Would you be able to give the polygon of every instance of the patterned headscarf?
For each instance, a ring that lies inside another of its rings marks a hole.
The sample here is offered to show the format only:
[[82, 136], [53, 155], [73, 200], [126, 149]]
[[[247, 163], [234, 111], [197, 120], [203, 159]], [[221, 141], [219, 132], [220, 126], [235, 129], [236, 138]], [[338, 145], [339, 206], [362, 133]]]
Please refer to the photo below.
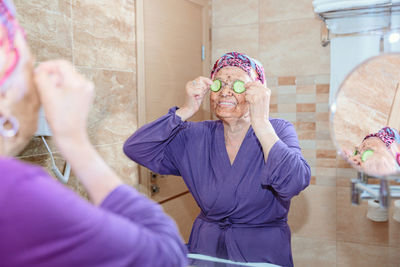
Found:
[[247, 72], [249, 76], [256, 80], [260, 81], [264, 84], [266, 83], [264, 69], [260, 62], [244, 54], [237, 52], [231, 52], [225, 54], [215, 62], [214, 66], [211, 72], [211, 79], [213, 79], [214, 75], [221, 69], [225, 67], [230, 66], [238, 67], [242, 69]]
[[[396, 129], [388, 127], [383, 127], [379, 132], [367, 135], [364, 139], [365, 140], [371, 137], [377, 137], [381, 139], [385, 144], [387, 148], [391, 150], [391, 151], [395, 157], [396, 160], [400, 167], [400, 152], [396, 146], [391, 147], [393, 143], [400, 145], [400, 135], [398, 131]], [[392, 147], [393, 149], [390, 148]]]
[[11, 0], [0, 0], [0, 31], [2, 31], [2, 35], [0, 40], [0, 44], [1, 48], [5, 50], [5, 57], [4, 66], [0, 66], [0, 68], [4, 68], [0, 72], [1, 73], [0, 80], [0, 93], [4, 92], [5, 88], [5, 84], [7, 80], [12, 74], [17, 67], [20, 59], [20, 55], [18, 49], [15, 45], [15, 36], [18, 30], [22, 30], [15, 16], [16, 15], [14, 6]]

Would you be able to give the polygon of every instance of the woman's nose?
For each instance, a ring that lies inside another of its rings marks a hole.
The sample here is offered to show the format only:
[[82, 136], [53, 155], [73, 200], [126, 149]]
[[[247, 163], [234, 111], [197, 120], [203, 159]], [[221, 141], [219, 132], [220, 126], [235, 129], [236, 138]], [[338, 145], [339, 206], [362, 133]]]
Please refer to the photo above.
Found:
[[351, 159], [351, 160], [353, 163], [354, 164], [357, 166], [360, 166], [361, 164], [361, 159], [360, 155], [355, 155], [357, 156], [353, 156]]
[[232, 95], [232, 92], [229, 86], [228, 85], [224, 85], [221, 89], [221, 95], [223, 96], [227, 96]]

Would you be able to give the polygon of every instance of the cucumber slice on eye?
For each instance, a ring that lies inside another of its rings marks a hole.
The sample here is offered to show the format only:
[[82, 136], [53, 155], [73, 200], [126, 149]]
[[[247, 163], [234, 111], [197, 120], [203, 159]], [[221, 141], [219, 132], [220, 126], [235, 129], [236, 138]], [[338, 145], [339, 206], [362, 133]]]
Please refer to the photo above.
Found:
[[361, 157], [362, 162], [365, 162], [369, 158], [375, 153], [371, 150], [368, 150], [364, 151]]
[[222, 85], [220, 80], [214, 80], [212, 85], [210, 87], [211, 91], [216, 92], [217, 92], [221, 89], [221, 85]]
[[242, 93], [246, 90], [245, 85], [243, 81], [238, 81], [240, 80], [236, 81], [235, 81], [233, 85], [233, 89], [235, 93], [241, 94]]

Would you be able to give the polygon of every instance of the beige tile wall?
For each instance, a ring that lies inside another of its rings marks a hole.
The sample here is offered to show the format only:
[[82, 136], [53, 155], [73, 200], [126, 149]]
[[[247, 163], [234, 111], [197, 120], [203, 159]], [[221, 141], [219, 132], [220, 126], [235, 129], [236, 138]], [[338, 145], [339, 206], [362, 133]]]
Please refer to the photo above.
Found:
[[[61, 58], [71, 61], [79, 71], [94, 82], [96, 86], [96, 97], [89, 116], [88, 129], [90, 139], [106, 162], [130, 185], [136, 185], [138, 177], [136, 164], [129, 160], [123, 155], [122, 146], [124, 141], [137, 127], [136, 57], [135, 22], [135, 0], [51, 0], [35, 1], [15, 0], [21, 24], [26, 30], [29, 44], [38, 62], [52, 59]], [[47, 167], [52, 164], [44, 146], [39, 138], [34, 138], [22, 154], [21, 159]], [[68, 185], [81, 194], [87, 196], [81, 184], [72, 176]], [[65, 163], [60, 154], [55, 154], [57, 164], [61, 170]], [[47, 138], [53, 151], [58, 151], [51, 142], [51, 138]]]
[[288, 0], [213, 0], [212, 13], [213, 18], [212, 33], [212, 59], [215, 60], [224, 53], [234, 50], [246, 53], [262, 62], [266, 71], [268, 87], [272, 90], [270, 110], [271, 116], [286, 119], [293, 123], [296, 129], [302, 151], [312, 170], [311, 185], [297, 197], [293, 198], [288, 220], [292, 230], [292, 246], [295, 266], [400, 266], [400, 224], [391, 219], [386, 223], [375, 223], [366, 218], [367, 206], [365, 202], [360, 206], [352, 206], [350, 202], [350, 178], [356, 178], [356, 172], [336, 154], [336, 149], [330, 137], [329, 112], [328, 104], [330, 75], [330, 46], [323, 48], [320, 44], [320, 22], [314, 16], [311, 0], [292, 1]]

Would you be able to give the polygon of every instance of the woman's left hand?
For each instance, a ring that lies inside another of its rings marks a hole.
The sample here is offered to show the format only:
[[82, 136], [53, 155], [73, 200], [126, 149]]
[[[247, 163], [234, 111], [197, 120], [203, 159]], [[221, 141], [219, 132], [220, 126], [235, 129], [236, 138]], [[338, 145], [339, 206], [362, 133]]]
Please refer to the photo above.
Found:
[[269, 117], [269, 106], [270, 102], [271, 90], [263, 85], [261, 82], [258, 81], [245, 84], [246, 89], [245, 93], [245, 97], [250, 106], [250, 114], [251, 124], [254, 126], [259, 123], [268, 121]]

